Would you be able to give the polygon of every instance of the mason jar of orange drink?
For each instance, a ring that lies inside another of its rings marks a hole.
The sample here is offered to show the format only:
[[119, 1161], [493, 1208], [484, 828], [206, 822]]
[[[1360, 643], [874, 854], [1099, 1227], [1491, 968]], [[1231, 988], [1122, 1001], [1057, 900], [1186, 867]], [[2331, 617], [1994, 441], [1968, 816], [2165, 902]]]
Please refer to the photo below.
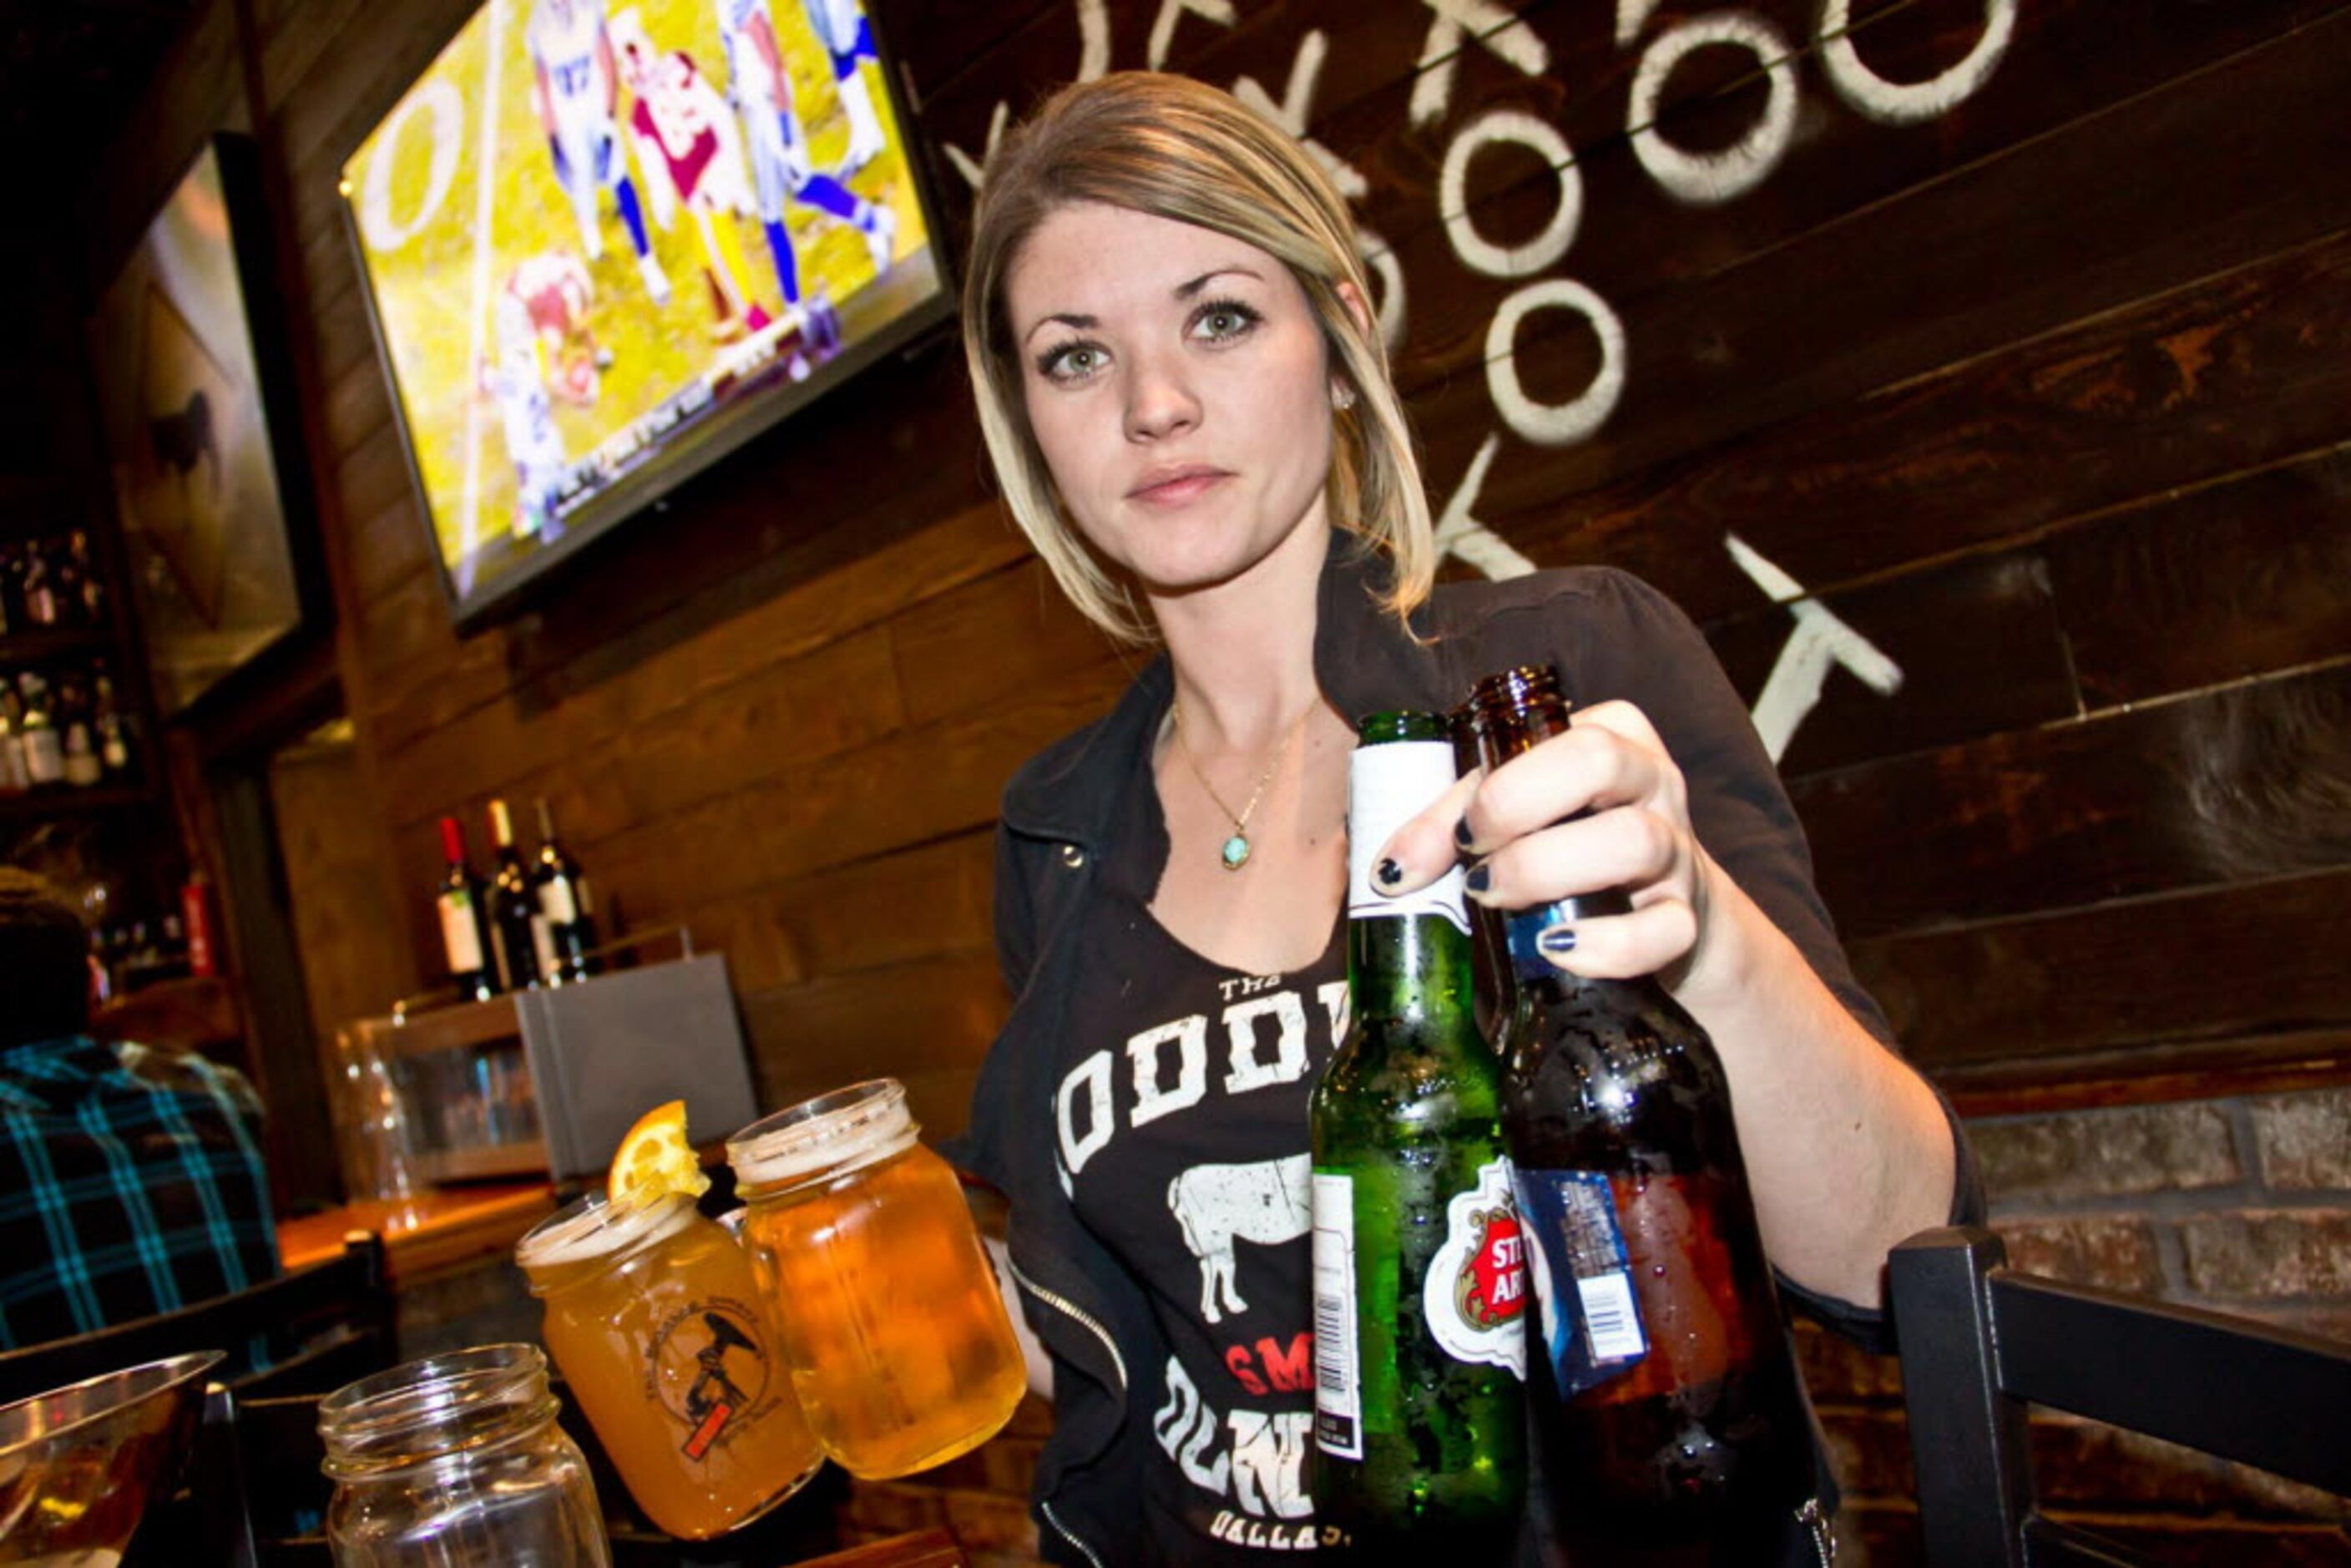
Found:
[[761, 1284], [773, 1302], [784, 1354], [803, 1406], [831, 1458], [862, 1479], [888, 1479], [929, 1468], [977, 1448], [1003, 1427], [1026, 1389], [1025, 1364], [953, 1169], [921, 1144], [900, 1082], [882, 1078], [820, 1096], [757, 1122], [729, 1139], [727, 1152], [746, 1208], [743, 1234]]
[[[698, 1214], [695, 1198], [707, 1182], [690, 1163], [681, 1179], [627, 1186], [617, 1161], [614, 1190], [584, 1196], [535, 1228], [517, 1246], [517, 1260], [544, 1307], [542, 1340], [635, 1500], [653, 1523], [675, 1537], [704, 1540], [748, 1523], [790, 1496], [821, 1468], [823, 1454], [804, 1416], [777, 1348], [777, 1333], [747, 1255], [724, 1228]], [[676, 1147], [683, 1148], [683, 1107], [676, 1107]]]

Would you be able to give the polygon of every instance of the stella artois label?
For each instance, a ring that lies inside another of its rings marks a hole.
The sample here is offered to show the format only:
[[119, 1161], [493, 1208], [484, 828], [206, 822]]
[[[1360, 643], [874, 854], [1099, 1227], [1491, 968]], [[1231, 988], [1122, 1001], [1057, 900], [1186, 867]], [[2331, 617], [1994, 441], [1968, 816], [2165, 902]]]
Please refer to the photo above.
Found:
[[1523, 1249], [1510, 1161], [1499, 1158], [1479, 1168], [1477, 1186], [1454, 1197], [1447, 1207], [1447, 1234], [1424, 1278], [1424, 1318], [1441, 1347], [1458, 1361], [1506, 1368], [1523, 1380], [1526, 1373], [1522, 1319], [1527, 1301]]

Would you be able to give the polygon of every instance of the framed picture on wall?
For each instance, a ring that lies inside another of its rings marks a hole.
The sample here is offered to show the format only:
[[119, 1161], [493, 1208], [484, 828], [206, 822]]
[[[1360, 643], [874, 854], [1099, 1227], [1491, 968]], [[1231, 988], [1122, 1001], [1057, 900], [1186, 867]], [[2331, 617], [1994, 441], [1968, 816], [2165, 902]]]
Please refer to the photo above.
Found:
[[105, 443], [129, 566], [162, 711], [175, 714], [300, 625], [304, 608], [287, 507], [305, 504], [298, 430], [270, 411], [283, 408], [286, 390], [268, 331], [257, 340], [250, 302], [265, 290], [266, 236], [253, 150], [244, 139], [216, 136], [197, 157], [104, 294], [89, 328]]

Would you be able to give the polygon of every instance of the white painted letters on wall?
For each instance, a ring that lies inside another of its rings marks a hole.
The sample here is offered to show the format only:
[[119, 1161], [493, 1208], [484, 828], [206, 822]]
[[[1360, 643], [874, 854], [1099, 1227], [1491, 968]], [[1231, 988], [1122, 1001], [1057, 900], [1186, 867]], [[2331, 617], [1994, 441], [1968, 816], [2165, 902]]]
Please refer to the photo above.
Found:
[[1233, 95], [1298, 140], [1331, 180], [1342, 197], [1351, 201], [1363, 199], [1369, 188], [1363, 174], [1326, 146], [1306, 135], [1315, 87], [1327, 48], [1326, 36], [1316, 28], [1306, 33], [1294, 57], [1282, 100], [1278, 104], [1255, 78], [1244, 75], [1234, 82]]
[[1881, 695], [1891, 695], [1903, 683], [1902, 670], [1858, 632], [1810, 597], [1793, 578], [1734, 535], [1726, 535], [1726, 544], [1736, 564], [1773, 601], [1785, 604], [1796, 622], [1753, 706], [1752, 718], [1773, 762], [1781, 760], [1801, 723], [1819, 703], [1829, 671], [1841, 664]]
[[1414, 125], [1425, 127], [1439, 123], [1449, 110], [1455, 68], [1459, 51], [1474, 40], [1527, 76], [1539, 77], [1550, 68], [1548, 46], [1526, 25], [1492, 0], [1422, 0], [1433, 15], [1417, 65], [1418, 73], [1410, 101], [1409, 117]]
[[1822, 64], [1834, 91], [1860, 114], [1883, 124], [1899, 125], [1938, 119], [1979, 90], [1996, 68], [2011, 40], [2017, 18], [2017, 0], [1988, 0], [1984, 31], [1962, 60], [1924, 82], [1897, 84], [1880, 77], [1862, 61], [1850, 34], [1850, 0], [1825, 0], [1819, 29]]
[[1496, 581], [1528, 574], [1537, 570], [1532, 561], [1472, 515], [1479, 493], [1501, 444], [1499, 435], [1488, 435], [1460, 482], [1457, 485], [1437, 522], [1436, 539], [1440, 559], [1449, 553]]
[[[1523, 278], [1546, 269], [1563, 256], [1574, 240], [1582, 213], [1582, 176], [1566, 140], [1552, 125], [1522, 111], [1503, 110], [1480, 117], [1457, 135], [1447, 148], [1440, 176], [1439, 208], [1455, 256], [1469, 269], [1497, 278]], [[1557, 183], [1553, 212], [1541, 231], [1524, 243], [1507, 246], [1493, 244], [1477, 231], [1467, 200], [1467, 169], [1478, 152], [1508, 142], [1532, 152], [1552, 168]]]
[[[1628, 100], [1626, 125], [1634, 151], [1644, 169], [1670, 196], [1695, 205], [1719, 204], [1748, 193], [1770, 176], [1788, 151], [1796, 127], [1798, 89], [1787, 43], [1767, 21], [1746, 12], [1711, 13], [1676, 24], [1650, 46], [1640, 61]], [[1656, 122], [1665, 84], [1674, 67], [1697, 48], [1726, 45], [1749, 50], [1767, 71], [1768, 95], [1762, 118], [1735, 144], [1713, 152], [1690, 152], [1668, 141]]]
[[1146, 55], [1148, 68], [1155, 71], [1162, 68], [1170, 52], [1176, 26], [1184, 14], [1189, 12], [1227, 27], [1233, 26], [1237, 18], [1231, 0], [1162, 0], [1151, 30]]
[[[1489, 325], [1485, 349], [1489, 394], [1506, 423], [1522, 438], [1541, 446], [1563, 445], [1591, 436], [1610, 415], [1622, 395], [1625, 381], [1625, 336], [1621, 321], [1609, 305], [1588, 286], [1571, 279], [1556, 278], [1528, 285], [1508, 298]], [[1521, 321], [1535, 310], [1569, 309], [1584, 317], [1599, 340], [1603, 361], [1589, 385], [1574, 398], [1562, 404], [1538, 403], [1524, 389], [1516, 362], [1516, 338]]]

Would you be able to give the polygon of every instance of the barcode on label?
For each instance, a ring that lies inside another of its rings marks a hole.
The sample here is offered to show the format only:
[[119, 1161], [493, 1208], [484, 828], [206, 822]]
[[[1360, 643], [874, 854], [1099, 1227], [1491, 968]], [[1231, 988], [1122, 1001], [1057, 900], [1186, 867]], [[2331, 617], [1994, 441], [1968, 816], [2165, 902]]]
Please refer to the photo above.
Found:
[[1322, 1452], [1336, 1458], [1363, 1458], [1360, 1375], [1356, 1361], [1353, 1197], [1351, 1177], [1317, 1172], [1312, 1178], [1311, 1268], [1315, 1367], [1315, 1437]]
[[1346, 1329], [1344, 1307], [1343, 1302], [1325, 1297], [1317, 1299], [1314, 1304], [1316, 1376], [1318, 1389], [1343, 1401], [1347, 1395], [1345, 1333]]
[[1622, 1272], [1614, 1271], [1598, 1276], [1581, 1278], [1576, 1281], [1593, 1361], [1599, 1362], [1640, 1355], [1646, 1348], [1635, 1304], [1629, 1278]]

